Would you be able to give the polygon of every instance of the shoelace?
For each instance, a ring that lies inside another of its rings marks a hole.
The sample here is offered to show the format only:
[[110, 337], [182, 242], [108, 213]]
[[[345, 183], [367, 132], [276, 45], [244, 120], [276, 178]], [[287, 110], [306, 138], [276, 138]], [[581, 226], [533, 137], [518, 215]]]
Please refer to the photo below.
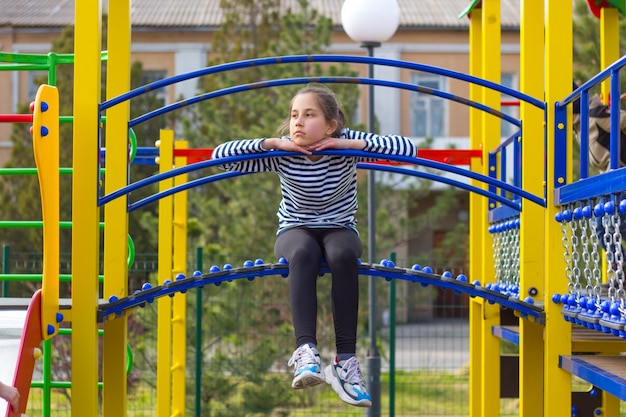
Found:
[[345, 373], [344, 380], [352, 384], [362, 384], [362, 376], [360, 368], [358, 361], [355, 356], [346, 361], [342, 368]]
[[292, 356], [288, 362], [288, 366], [296, 366], [296, 368], [300, 367], [303, 363], [306, 364], [311, 363], [318, 364], [314, 353], [310, 346], [305, 345], [300, 347], [294, 352]]

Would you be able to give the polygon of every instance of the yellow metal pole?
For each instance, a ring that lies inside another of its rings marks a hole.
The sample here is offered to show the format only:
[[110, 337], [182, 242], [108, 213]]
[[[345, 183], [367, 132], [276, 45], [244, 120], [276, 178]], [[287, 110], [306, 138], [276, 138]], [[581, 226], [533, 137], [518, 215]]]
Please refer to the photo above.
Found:
[[[102, 410], [103, 416], [122, 417], [126, 416], [127, 380], [126, 371], [127, 315], [104, 322], [102, 378], [103, 382], [103, 393]], [[105, 209], [104, 248], [104, 296], [107, 298], [114, 295], [121, 299], [128, 294], [128, 248], [127, 244], [128, 228], [127, 198], [119, 198], [107, 204]], [[109, 0], [108, 17], [109, 21], [107, 34], [108, 52], [106, 93], [108, 99], [130, 91], [130, 75], [131, 13], [130, 0]], [[106, 151], [105, 161], [106, 171], [105, 192], [110, 193], [127, 185], [128, 179], [128, 124], [130, 108], [129, 101], [125, 102], [107, 110], [106, 139], [105, 143]]]
[[[172, 334], [172, 298], [168, 297], [158, 298], [157, 345], [157, 417], [170, 417], [171, 409], [171, 394]], [[173, 265], [172, 248], [173, 240], [172, 236], [173, 222], [173, 198], [169, 196], [159, 200], [158, 260], [158, 285], [172, 279]], [[160, 140], [158, 146], [160, 151], [159, 162], [159, 172], [163, 173], [171, 170], [173, 166], [173, 156], [174, 136], [172, 130], [160, 130]], [[159, 182], [159, 192], [171, 189], [174, 181], [170, 178]]]
[[[469, 304], [469, 335], [470, 369], [469, 399], [470, 417], [481, 417], [481, 389], [482, 371], [481, 356], [482, 348], [481, 341], [483, 300], [479, 298], [471, 298]], [[486, 231], [483, 227], [483, 220], [486, 215], [483, 205], [485, 198], [475, 193], [470, 193], [469, 198], [469, 276], [474, 280], [482, 280], [485, 276], [483, 269], [482, 243], [485, 238]], [[470, 15], [469, 43], [470, 41], [469, 56], [470, 74], [474, 76], [482, 76], [482, 45], [481, 41], [482, 21], [482, 12], [479, 8], [473, 10]], [[482, 134], [481, 113], [478, 109], [470, 108], [470, 149], [480, 149], [482, 145]], [[477, 101], [481, 98], [481, 86], [471, 84], [469, 93], [470, 99]], [[485, 160], [472, 159], [470, 167], [472, 171], [482, 173], [485, 165]], [[483, 184], [474, 179], [470, 180], [471, 185], [485, 188]]]
[[98, 106], [100, 99], [101, 77], [101, 29], [102, 9], [101, 0], [75, 2], [74, 74], [81, 75], [74, 77], [72, 209], [72, 324], [73, 328], [72, 341], [72, 386], [71, 407], [72, 417], [98, 416], [98, 343], [97, 310], [99, 295], [99, 231], [100, 211], [97, 204], [98, 188]]
[[[544, 238], [544, 208], [523, 198], [520, 217], [520, 299], [535, 294], [534, 301], [542, 301], [547, 298], [544, 292], [543, 274], [545, 259]], [[519, 415], [529, 417], [541, 416], [543, 408], [543, 326], [528, 320], [520, 319], [519, 324], [519, 367]], [[544, 18], [543, 0], [529, 0], [522, 3], [521, 17], [520, 61], [521, 91], [543, 101], [544, 87]], [[536, 168], [536, 161], [544, 161], [544, 120], [542, 111], [522, 101], [520, 108], [523, 123], [522, 150], [522, 189], [541, 197], [544, 193], [544, 183], [543, 170]]]
[[[496, 417], [500, 415], [500, 361], [495, 359], [500, 357], [500, 339], [492, 335], [492, 327], [500, 324], [500, 308], [496, 305], [483, 302], [483, 319], [481, 333], [482, 340], [481, 345], [482, 378], [481, 383], [481, 416]], [[482, 5], [482, 78], [499, 84], [501, 77], [501, 45], [500, 0], [483, 0]], [[488, 152], [496, 148], [500, 143], [500, 119], [483, 112], [482, 116], [483, 136], [483, 157], [484, 165], [483, 174], [488, 176], [493, 168], [488, 167]], [[482, 240], [483, 274], [483, 280], [495, 279], [492, 243], [490, 237], [485, 233]], [[500, 92], [482, 89], [482, 103], [492, 108], [500, 110]], [[489, 226], [487, 214], [489, 209], [496, 207], [487, 199], [482, 200], [483, 215], [481, 229], [486, 231]]]
[[[568, 131], [568, 154], [558, 156], [566, 159], [568, 168], [572, 166], [572, 141], [571, 126], [555, 125], [554, 103], [571, 93], [573, 61], [572, 44], [572, 20], [573, 8], [571, 0], [545, 0], [546, 31], [546, 88], [545, 99], [547, 103], [547, 207], [545, 211], [545, 242], [546, 248], [545, 255], [547, 260], [544, 273], [545, 281], [545, 295], [548, 300], [556, 293], [560, 294], [567, 293], [567, 280], [565, 276], [565, 266], [561, 241], [562, 235], [559, 224], [554, 220], [557, 210], [554, 191], [558, 183], [570, 182], [571, 178], [554, 178], [555, 147], [554, 142], [556, 129]], [[544, 416], [555, 417], [571, 417], [571, 374], [559, 368], [559, 355], [571, 355], [571, 324], [564, 320], [561, 311], [561, 306], [547, 300], [545, 304], [546, 323], [544, 333]]]
[[[619, 13], [617, 8], [607, 7], [601, 8], [600, 19], [600, 69], [604, 69], [620, 58], [619, 38]], [[620, 415], [620, 400], [617, 398], [603, 391], [603, 415], [608, 417]], [[607, 104], [610, 91], [610, 79], [606, 79], [601, 85], [602, 96]], [[603, 259], [604, 263], [607, 260]]]
[[[620, 58], [619, 37], [619, 16], [617, 8], [609, 7], [601, 8], [600, 19], [600, 66], [599, 70], [606, 68], [615, 61]], [[610, 91], [610, 82], [608, 79], [601, 84], [601, 91], [605, 102], [607, 104]]]
[[[186, 400], [186, 355], [187, 347], [186, 320], [187, 316], [186, 303], [186, 294], [177, 293], [173, 299], [174, 309], [172, 328], [173, 338], [172, 393], [172, 400], [173, 416], [184, 417]], [[187, 191], [182, 191], [174, 195], [174, 234], [173, 238], [174, 246], [174, 275], [187, 273]], [[187, 174], [176, 176], [174, 181], [175, 185], [181, 185], [187, 183]], [[175, 157], [175, 167], [181, 167], [187, 164], [187, 157]], [[187, 149], [188, 141], [175, 141], [176, 149]]]

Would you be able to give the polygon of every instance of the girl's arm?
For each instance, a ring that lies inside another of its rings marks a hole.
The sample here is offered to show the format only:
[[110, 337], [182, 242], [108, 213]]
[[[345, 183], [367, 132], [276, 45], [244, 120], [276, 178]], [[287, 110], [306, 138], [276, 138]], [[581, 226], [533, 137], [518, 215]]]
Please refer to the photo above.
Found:
[[[217, 160], [223, 158], [259, 153], [263, 153], [269, 151], [262, 146], [265, 139], [244, 139], [225, 142], [217, 146], [214, 150], [212, 155], [212, 159]], [[272, 166], [271, 159], [264, 158], [262, 159], [246, 160], [238, 162], [224, 164], [219, 167], [228, 171], [251, 172], [258, 172], [273, 171]]]
[[0, 397], [3, 398], [10, 404], [11, 408], [14, 412], [18, 410], [19, 404], [20, 395], [18, 390], [14, 387], [0, 382]]
[[345, 129], [343, 133], [348, 139], [356, 139], [364, 144], [360, 149], [369, 152], [374, 152], [387, 155], [416, 156], [418, 152], [417, 148], [409, 138], [398, 135], [378, 135], [374, 133], [362, 132]]
[[218, 159], [226, 157], [237, 156], [255, 153], [265, 152], [267, 150], [262, 145], [265, 139], [249, 139], [229, 141], [219, 145], [213, 150], [212, 159]]

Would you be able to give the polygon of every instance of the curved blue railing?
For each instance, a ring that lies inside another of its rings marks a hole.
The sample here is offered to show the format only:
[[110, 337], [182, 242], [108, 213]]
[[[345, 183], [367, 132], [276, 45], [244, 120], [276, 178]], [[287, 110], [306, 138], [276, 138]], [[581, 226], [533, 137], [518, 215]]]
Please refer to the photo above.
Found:
[[[411, 157], [381, 154], [369, 152], [352, 150], [325, 150], [321, 152], [313, 152], [318, 155], [331, 155], [373, 158], [439, 169], [477, 180], [511, 192], [516, 195], [529, 200], [541, 206], [546, 207], [543, 199], [505, 182], [471, 171], [446, 164], [417, 157]], [[296, 152], [274, 151], [262, 153], [243, 155], [199, 162], [170, 170], [138, 181], [99, 198], [98, 205], [103, 205], [115, 199], [126, 195], [140, 188], [183, 174], [211, 167], [248, 160], [297, 155], [302, 155]], [[388, 165], [378, 165], [370, 163], [359, 163], [358, 167], [427, 178], [454, 185], [491, 198], [515, 209], [521, 209], [520, 202], [511, 201], [501, 196], [496, 192], [482, 190], [459, 181], [448, 179], [431, 174]], [[185, 184], [166, 191], [155, 194], [143, 200], [141, 204], [128, 208], [129, 212], [144, 205], [179, 191], [190, 188], [189, 184]], [[193, 182], [194, 186], [240, 175], [242, 173], [226, 173], [213, 178], [202, 181]]]
[[398, 60], [382, 58], [359, 56], [321, 54], [299, 55], [259, 58], [239, 61], [202, 68], [156, 81], [123, 94], [101, 103], [100, 112], [115, 105], [139, 96], [148, 92], [183, 81], [218, 73], [239, 69], [281, 64], [300, 63], [347, 63], [388, 66], [435, 74], [464, 81], [491, 89], [528, 103], [540, 109], [545, 111], [545, 103], [532, 97], [515, 90], [490, 81], [459, 72], [435, 66]]
[[618, 150], [620, 142], [620, 116], [621, 104], [619, 99], [610, 101], [609, 108], [611, 116], [610, 125], [610, 155], [609, 172], [589, 177], [588, 165], [589, 131], [589, 113], [588, 100], [590, 90], [610, 77], [610, 97], [621, 97], [620, 72], [626, 65], [626, 54], [576, 89], [561, 101], [555, 104], [555, 126], [570, 126], [572, 121], [567, 118], [567, 106], [571, 105], [576, 99], [580, 100], [580, 161], [578, 168], [580, 175], [580, 179], [571, 183], [567, 182], [569, 175], [574, 167], [568, 167], [563, 156], [567, 154], [567, 129], [555, 129], [554, 175], [555, 197], [557, 204], [567, 204], [620, 192], [626, 191], [626, 177], [624, 168], [620, 168], [620, 154]]
[[[118, 104], [144, 94], [179, 82], [224, 72], [247, 68], [256, 68], [264, 66], [300, 63], [344, 63], [386, 66], [428, 73], [456, 79], [484, 87], [512, 97], [529, 104], [545, 112], [545, 103], [523, 93], [496, 83], [473, 76], [444, 68], [417, 63], [391, 59], [359, 56], [317, 54], [319, 55], [297, 55], [259, 58], [239, 61], [202, 68], [153, 82], [101, 103], [99, 107], [100, 112]], [[522, 125], [520, 120], [481, 103], [443, 91], [414, 84], [371, 78], [332, 76], [323, 77], [304, 77], [270, 80], [228, 87], [191, 97], [150, 112], [129, 121], [129, 129], [151, 119], [193, 104], [223, 96], [251, 90], [314, 82], [325, 83], [340, 83], [374, 85], [400, 89], [432, 95], [471, 107], [495, 116], [517, 127], [521, 133]], [[448, 165], [417, 158], [407, 163], [415, 163], [477, 180], [489, 185], [489, 190], [485, 191], [478, 187], [434, 174], [417, 171], [403, 170], [395, 172], [444, 183], [482, 195], [495, 202], [499, 202], [502, 208], [519, 212], [521, 208], [520, 196], [545, 207], [545, 198], [526, 193], [521, 188], [521, 184], [514, 182], [513, 186], [503, 181], [496, 179], [497, 175], [484, 176], [473, 172]], [[129, 205], [128, 210], [133, 211], [155, 200], [182, 190], [219, 180], [233, 175], [202, 178]], [[115, 198], [148, 184], [143, 182], [138, 182], [108, 195], [98, 198], [98, 204], [102, 205]], [[495, 164], [492, 158], [499, 153], [501, 167], [506, 167], [506, 153], [500, 145], [490, 156], [489, 164]], [[373, 169], [392, 172], [393, 168], [360, 164], [360, 168]], [[514, 178], [520, 179], [520, 169], [516, 166]], [[193, 171], [205, 168], [206, 166], [193, 164]], [[521, 153], [521, 146], [515, 146], [513, 152], [517, 154]], [[514, 199], [507, 198], [506, 192], [513, 193]], [[165, 178], [156, 176], [152, 183]], [[505, 173], [501, 173], [501, 178], [506, 178]]]
[[474, 101], [439, 90], [408, 83], [368, 78], [339, 76], [326, 77], [303, 77], [269, 80], [239, 85], [209, 92], [182, 100], [132, 119], [129, 123], [130, 128], [154, 118], [182, 108], [208, 100], [237, 93], [275, 87], [310, 83], [341, 84], [358, 84], [382, 86], [433, 95], [478, 109], [507, 121], [521, 129], [521, 121], [497, 110]]
[[[242, 268], [234, 268], [230, 265], [225, 265], [223, 269], [215, 266], [207, 273], [195, 272], [190, 278], [180, 273], [174, 281], [166, 280], [162, 285], [154, 287], [150, 284], [145, 284], [131, 295], [120, 299], [113, 297], [106, 303], [100, 304], [98, 310], [98, 320], [103, 321], [114, 318], [133, 308], [142, 307], [158, 298], [166, 296], [173, 296], [177, 293], [183, 293], [190, 289], [212, 285], [218, 286], [223, 283], [243, 279], [251, 281], [257, 278], [278, 275], [287, 278], [289, 271], [288, 264], [282, 259], [277, 264], [268, 264], [259, 259], [255, 262], [247, 261]], [[431, 268], [415, 266], [409, 269], [396, 267], [392, 262], [384, 260], [379, 264], [371, 264], [361, 263], [359, 267], [359, 275], [380, 277], [389, 281], [397, 279], [418, 283], [425, 286], [432, 285], [453, 291], [458, 294], [467, 294], [472, 297], [478, 297], [486, 299], [491, 304], [495, 303], [518, 312], [521, 317], [532, 318], [537, 322], [542, 324], [545, 320], [545, 314], [542, 307], [533, 303], [531, 299], [522, 300], [482, 285], [477, 280], [470, 284], [464, 275], [453, 277], [448, 271], [440, 275], [433, 274]], [[323, 275], [330, 272], [327, 265], [321, 263], [319, 274]]]

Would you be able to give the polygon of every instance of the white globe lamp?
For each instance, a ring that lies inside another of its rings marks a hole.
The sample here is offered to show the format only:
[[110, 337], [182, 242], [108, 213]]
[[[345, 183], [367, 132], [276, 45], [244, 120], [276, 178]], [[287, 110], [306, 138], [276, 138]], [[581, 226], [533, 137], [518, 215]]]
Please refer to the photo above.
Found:
[[376, 43], [381, 43], [386, 41], [391, 38], [398, 28], [400, 17], [400, 9], [396, 0], [345, 0], [342, 7], [341, 13], [341, 17], [343, 28], [350, 38], [358, 42], [367, 43], [371, 42]]

